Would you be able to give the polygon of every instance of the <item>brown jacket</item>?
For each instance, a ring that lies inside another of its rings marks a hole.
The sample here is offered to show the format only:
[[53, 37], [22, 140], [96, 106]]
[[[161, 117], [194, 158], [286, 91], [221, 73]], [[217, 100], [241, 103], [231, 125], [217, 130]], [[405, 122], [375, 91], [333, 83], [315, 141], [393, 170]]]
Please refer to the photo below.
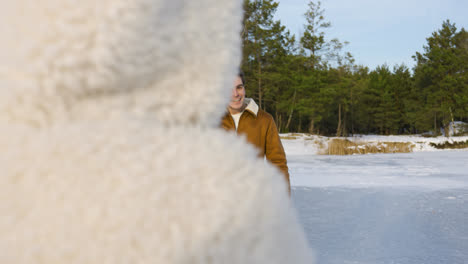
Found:
[[[290, 186], [288, 169], [286, 157], [278, 132], [276, 125], [272, 116], [263, 110], [259, 109], [253, 99], [247, 98], [245, 100], [248, 105], [240, 117], [237, 132], [237, 134], [245, 134], [248, 141], [259, 149], [259, 157], [263, 158], [264, 157], [279, 168], [283, 173], [285, 177], [289, 192], [290, 190]], [[221, 125], [225, 130], [236, 130], [233, 118], [228, 111], [224, 117], [223, 117]]]

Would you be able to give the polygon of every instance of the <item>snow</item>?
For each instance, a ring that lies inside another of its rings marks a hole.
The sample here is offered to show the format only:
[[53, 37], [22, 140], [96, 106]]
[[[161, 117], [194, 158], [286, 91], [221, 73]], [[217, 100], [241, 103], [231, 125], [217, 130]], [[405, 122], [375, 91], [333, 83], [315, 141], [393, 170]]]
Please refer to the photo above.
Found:
[[[455, 122], [450, 122], [448, 126], [449, 130], [448, 131], [449, 136], [452, 136], [459, 133], [466, 133], [468, 129], [468, 123], [463, 122], [459, 121], [453, 121]], [[446, 132], [442, 129], [441, 132], [444, 133]]]
[[457, 264], [468, 263], [468, 149], [456, 150], [438, 150], [428, 144], [448, 141], [467, 141], [468, 137], [443, 137], [429, 138], [418, 136], [357, 136], [351, 139], [368, 142], [410, 142], [415, 145], [414, 153], [350, 155], [346, 156], [318, 155], [320, 149], [327, 145], [330, 138], [300, 134], [282, 134], [282, 141], [287, 155], [291, 178], [293, 201], [310, 243], [317, 253], [317, 263], [390, 264], [431, 264], [446, 263]]
[[[408, 142], [414, 145], [413, 152], [428, 151], [442, 151], [430, 145], [430, 143], [440, 144], [446, 142], [463, 142], [468, 140], [468, 136], [452, 137], [439, 136], [437, 137], [424, 137], [416, 135], [400, 136], [362, 135], [354, 135], [356, 136], [346, 138], [340, 137], [341, 138], [350, 140], [354, 142], [365, 142], [369, 143], [386, 142]], [[321, 149], [327, 146], [329, 141], [337, 137], [326, 137], [314, 135], [288, 133], [290, 134], [281, 134], [283, 144], [288, 155], [305, 154], [318, 154]], [[296, 138], [294, 140], [284, 138]]]

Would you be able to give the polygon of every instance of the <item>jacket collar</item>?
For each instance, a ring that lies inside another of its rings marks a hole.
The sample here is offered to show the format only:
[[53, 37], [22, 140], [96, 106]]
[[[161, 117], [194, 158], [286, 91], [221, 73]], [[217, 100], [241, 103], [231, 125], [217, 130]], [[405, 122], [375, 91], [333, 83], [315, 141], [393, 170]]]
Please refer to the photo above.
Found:
[[[251, 114], [256, 118], [258, 114], [259, 108], [255, 101], [251, 98], [245, 98], [244, 101], [245, 105], [246, 103], [247, 105], [243, 112], [247, 111], [247, 112]], [[227, 116], [230, 115], [229, 110], [227, 110], [225, 115]]]
[[258, 106], [252, 98], [245, 98], [245, 102], [247, 105], [245, 109], [246, 110], [252, 114], [256, 117], [257, 117], [258, 112], [259, 108]]

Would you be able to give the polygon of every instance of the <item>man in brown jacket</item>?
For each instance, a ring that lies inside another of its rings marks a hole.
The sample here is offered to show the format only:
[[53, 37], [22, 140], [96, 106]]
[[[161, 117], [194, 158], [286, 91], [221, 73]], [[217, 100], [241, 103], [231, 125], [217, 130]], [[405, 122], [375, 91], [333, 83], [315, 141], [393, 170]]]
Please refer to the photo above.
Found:
[[227, 130], [236, 130], [238, 134], [244, 134], [249, 142], [258, 148], [259, 152], [259, 157], [264, 157], [279, 168], [284, 175], [289, 193], [290, 187], [289, 176], [286, 157], [278, 132], [276, 125], [272, 116], [259, 108], [253, 99], [245, 97], [244, 76], [240, 72], [234, 83], [234, 87], [232, 92], [231, 99], [226, 115], [223, 117], [221, 127]]

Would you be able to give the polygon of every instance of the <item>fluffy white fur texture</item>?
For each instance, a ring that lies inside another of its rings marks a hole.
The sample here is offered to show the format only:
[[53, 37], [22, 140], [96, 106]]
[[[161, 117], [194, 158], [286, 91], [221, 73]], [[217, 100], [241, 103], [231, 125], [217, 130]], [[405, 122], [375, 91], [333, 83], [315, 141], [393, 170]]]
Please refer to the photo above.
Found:
[[237, 137], [216, 128], [227, 103], [240, 56], [241, 0], [14, 0], [0, 0], [0, 169], [0, 263], [68, 263], [109, 264], [128, 263], [311, 263], [311, 254], [287, 194], [281, 174], [273, 167], [256, 158], [256, 151]]

